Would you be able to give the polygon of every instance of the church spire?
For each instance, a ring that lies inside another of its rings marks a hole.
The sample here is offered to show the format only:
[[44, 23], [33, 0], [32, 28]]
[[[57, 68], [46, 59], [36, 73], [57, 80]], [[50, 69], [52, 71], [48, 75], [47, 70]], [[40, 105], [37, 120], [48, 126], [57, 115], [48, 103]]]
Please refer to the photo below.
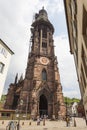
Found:
[[18, 78], [18, 72], [15, 77], [14, 85], [15, 84], [17, 84]]
[[20, 78], [18, 82], [24, 81], [23, 80], [23, 74], [21, 74]]
[[[49, 118], [55, 117], [56, 118], [62, 118], [62, 115], [64, 118], [65, 113], [65, 109], [64, 104], [62, 91], [61, 87], [60, 78], [57, 66], [57, 62], [55, 57], [54, 48], [54, 42], [53, 38], [54, 28], [50, 21], [49, 21], [47, 13], [45, 9], [43, 7], [38, 13], [35, 20], [32, 24], [31, 35], [31, 50], [29, 53], [27, 64], [26, 73], [25, 72], [25, 77], [23, 80], [23, 73], [20, 77], [18, 83], [17, 82], [17, 77], [16, 75], [15, 81], [16, 85], [13, 85], [13, 90], [11, 85], [10, 93], [9, 95], [7, 94], [6, 106], [5, 107], [13, 109], [13, 108], [17, 109], [18, 108], [16, 107], [21, 108], [21, 104], [17, 101], [21, 99], [24, 101], [22, 108], [23, 108], [23, 112], [26, 112], [26, 109], [31, 118], [36, 119], [37, 115], [47, 114]], [[10, 98], [10, 103], [9, 101]], [[28, 103], [27, 101], [28, 99]]]

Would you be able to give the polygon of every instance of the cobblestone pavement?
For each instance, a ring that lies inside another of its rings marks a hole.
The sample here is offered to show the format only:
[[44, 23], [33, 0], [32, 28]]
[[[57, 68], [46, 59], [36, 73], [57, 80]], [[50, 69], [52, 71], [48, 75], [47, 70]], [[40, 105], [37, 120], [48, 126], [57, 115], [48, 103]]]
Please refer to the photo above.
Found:
[[[38, 126], [36, 121], [27, 120], [29, 121], [23, 120], [25, 121], [20, 121], [20, 130], [87, 130], [87, 125], [86, 127], [85, 120], [82, 118], [75, 118], [76, 122], [76, 127], [73, 127], [73, 122], [70, 123], [70, 126], [66, 127], [66, 122], [64, 121], [51, 121], [47, 120], [45, 121], [45, 125], [43, 125], [43, 121], [40, 122], [40, 126], [39, 124]], [[5, 121], [7, 120], [3, 121], [0, 121], [0, 130], [6, 130], [6, 127], [9, 121]], [[31, 121], [31, 126], [30, 124]]]

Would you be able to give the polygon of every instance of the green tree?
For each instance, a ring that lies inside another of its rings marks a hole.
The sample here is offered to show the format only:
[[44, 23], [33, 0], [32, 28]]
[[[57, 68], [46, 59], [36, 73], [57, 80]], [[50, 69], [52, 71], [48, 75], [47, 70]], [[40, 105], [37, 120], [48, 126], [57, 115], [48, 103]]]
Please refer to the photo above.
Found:
[[64, 97], [64, 100], [65, 104], [70, 105], [71, 105], [75, 102], [78, 102], [76, 103], [80, 102], [80, 99], [74, 98]]

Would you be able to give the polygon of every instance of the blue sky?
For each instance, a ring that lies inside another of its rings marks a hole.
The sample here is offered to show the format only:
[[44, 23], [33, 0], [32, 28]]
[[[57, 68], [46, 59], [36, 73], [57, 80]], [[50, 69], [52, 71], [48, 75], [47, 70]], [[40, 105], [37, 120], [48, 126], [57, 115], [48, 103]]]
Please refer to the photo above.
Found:
[[10, 64], [6, 81], [4, 89], [4, 93], [6, 93], [10, 83], [14, 82], [14, 80], [16, 73], [18, 73], [20, 78], [21, 73], [22, 74], [25, 75], [25, 71], [27, 63], [28, 52], [29, 46], [30, 33], [30, 29], [34, 14], [39, 12], [38, 11], [43, 7], [47, 10], [48, 16], [55, 29], [54, 38], [55, 50], [55, 54], [57, 57], [58, 61], [58, 65], [60, 74], [61, 82], [63, 89], [64, 96], [75, 97], [80, 98], [79, 86], [78, 84], [75, 67], [74, 60], [73, 56], [70, 53], [68, 38], [67, 33], [66, 23], [64, 10], [63, 1], [61, 0], [25, 0], [27, 1], [23, 0], [0, 0], [0, 38], [14, 51], [15, 55], [13, 56], [12, 56]]

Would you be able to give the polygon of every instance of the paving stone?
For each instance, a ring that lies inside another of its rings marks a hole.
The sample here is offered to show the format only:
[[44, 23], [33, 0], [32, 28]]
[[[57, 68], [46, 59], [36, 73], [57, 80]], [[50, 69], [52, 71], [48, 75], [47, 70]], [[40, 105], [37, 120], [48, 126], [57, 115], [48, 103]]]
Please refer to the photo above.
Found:
[[[20, 130], [87, 130], [87, 127], [84, 119], [82, 118], [75, 118], [76, 122], [76, 127], [71, 126], [67, 127], [66, 126], [66, 122], [64, 121], [52, 121], [46, 120], [45, 122], [45, 126], [43, 125], [43, 121], [40, 122], [40, 126], [39, 124], [38, 126], [36, 121], [29, 120], [29, 121], [26, 120], [20, 121]], [[0, 130], [6, 130], [6, 127], [9, 121], [4, 121], [4, 123], [3, 125], [1, 120], [0, 123]], [[29, 125], [29, 122], [31, 122], [31, 125]], [[22, 125], [23, 123], [24, 121], [24, 125]]]

